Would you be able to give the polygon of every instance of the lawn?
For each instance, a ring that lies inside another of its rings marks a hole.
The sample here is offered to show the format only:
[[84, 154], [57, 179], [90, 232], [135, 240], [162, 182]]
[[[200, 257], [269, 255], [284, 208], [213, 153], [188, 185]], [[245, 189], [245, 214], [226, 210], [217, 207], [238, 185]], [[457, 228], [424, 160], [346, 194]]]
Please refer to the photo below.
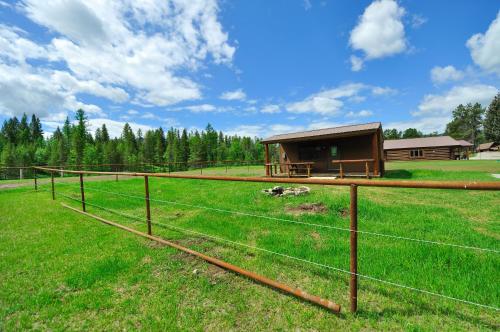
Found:
[[[349, 233], [341, 230], [295, 223], [299, 222], [348, 229], [349, 191], [343, 187], [312, 186], [311, 194], [303, 197], [273, 198], [259, 192], [271, 184], [150, 178], [152, 205], [153, 233], [247, 269], [338, 303], [342, 306], [342, 315], [337, 315], [215, 267], [170, 248], [161, 246], [61, 207], [60, 201], [78, 207], [79, 188], [73, 179], [56, 178], [56, 201], [51, 201], [48, 183], [41, 181], [41, 191], [35, 193], [30, 186], [0, 191], [1, 230], [0, 238], [0, 330], [38, 329], [45, 330], [120, 330], [124, 329], [211, 330], [279, 330], [300, 329], [313, 330], [358, 329], [398, 330], [494, 330], [500, 327], [497, 311], [420, 293], [360, 277], [359, 312], [355, 316], [348, 312], [348, 274], [257, 250], [196, 235], [192, 231], [291, 256], [344, 270], [349, 269]], [[494, 307], [500, 307], [499, 273], [500, 269], [500, 192], [371, 188], [361, 187], [359, 191], [359, 230], [492, 249], [496, 252], [429, 244], [359, 233], [359, 273], [368, 276]], [[89, 176], [86, 181], [87, 211], [145, 232], [143, 178], [126, 178], [95, 181]], [[457, 165], [437, 163], [434, 170], [421, 163], [389, 163], [386, 169], [404, 171], [400, 177], [411, 179], [449, 180], [451, 172], [463, 173], [461, 180], [495, 180], [486, 176], [498, 171], [498, 163], [481, 161], [477, 164], [466, 161], [466, 172], [460, 172]], [[305, 203], [322, 203], [327, 211], [320, 213], [302, 213], [298, 207]], [[95, 204], [137, 218], [132, 219], [99, 209]], [[228, 170], [232, 174], [245, 175], [250, 169], [243, 167]], [[172, 226], [188, 231], [173, 231]]]

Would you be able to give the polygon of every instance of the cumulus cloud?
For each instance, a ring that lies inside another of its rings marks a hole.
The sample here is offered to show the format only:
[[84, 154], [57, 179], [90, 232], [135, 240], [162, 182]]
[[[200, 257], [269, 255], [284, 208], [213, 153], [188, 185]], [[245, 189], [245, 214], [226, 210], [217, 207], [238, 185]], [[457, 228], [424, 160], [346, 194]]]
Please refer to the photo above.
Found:
[[500, 75], [500, 11], [499, 11], [495, 20], [490, 25], [488, 29], [484, 34], [480, 33], [475, 34], [468, 40], [466, 44], [470, 51], [473, 61], [485, 71]]
[[425, 96], [418, 107], [418, 111], [413, 114], [417, 116], [430, 116], [434, 117], [439, 116], [446, 116], [450, 117], [453, 110], [460, 104], [474, 103], [478, 102], [484, 106], [489, 104], [498, 91], [497, 87], [481, 84], [476, 84], [472, 85], [466, 85], [454, 87], [442, 94], [430, 94]]
[[[106, 118], [96, 118], [88, 120], [88, 128], [91, 133], [94, 134], [97, 128], [101, 128], [104, 123], [108, 129], [109, 135], [113, 138], [120, 137], [124, 126], [126, 122], [120, 121], [111, 120]], [[133, 131], [136, 132], [140, 129], [144, 133], [145, 131], [153, 129], [153, 128], [147, 125], [139, 124], [138, 123], [128, 122]]]
[[[16, 72], [20, 76], [8, 81], [6, 75], [0, 75], [0, 85], [6, 94], [15, 86], [26, 90], [17, 92], [19, 98], [2, 101], [1, 112], [5, 114], [15, 114], [21, 111], [33, 111], [34, 107], [42, 114], [66, 112], [76, 105], [85, 105], [80, 94], [88, 94], [120, 103], [130, 100], [134, 103], [145, 106], [165, 106], [188, 100], [196, 100], [202, 97], [201, 87], [189, 75], [209, 61], [219, 64], [231, 64], [235, 48], [229, 44], [227, 35], [219, 21], [217, 0], [186, 1], [178, 0], [162, 0], [138, 1], [122, 0], [110, 1], [90, 0], [84, 1], [50, 0], [46, 1], [24, 0], [16, 7], [36, 24], [48, 30], [49, 42], [31, 39], [27, 33], [18, 28], [0, 25], [0, 62], [3, 71]], [[43, 106], [36, 106], [26, 109], [27, 98], [38, 99]], [[98, 106], [87, 106], [95, 114]], [[44, 83], [36, 87], [40, 80]]]
[[217, 110], [217, 109], [214, 105], [208, 104], [202, 104], [200, 105], [195, 105], [183, 107], [183, 108], [195, 113], [208, 112], [213, 112]]
[[244, 91], [241, 89], [236, 89], [238, 90], [231, 91], [227, 91], [223, 93], [220, 95], [220, 99], [227, 100], [244, 100], [246, 99], [246, 95]]
[[346, 117], [355, 118], [365, 117], [369, 117], [369, 116], [373, 115], [373, 112], [369, 110], [362, 110], [358, 112], [355, 112], [351, 111], [346, 114]]
[[408, 45], [405, 35], [405, 29], [402, 20], [406, 10], [393, 0], [378, 0], [371, 3], [360, 17], [357, 24], [351, 32], [349, 43], [352, 48], [363, 52], [365, 57], [364, 60], [356, 56], [351, 57], [352, 71], [359, 71], [363, 65], [363, 61], [368, 60], [386, 57], [403, 52], [407, 49]]
[[264, 106], [261, 110], [262, 113], [271, 114], [280, 113], [281, 111], [279, 106], [274, 104], [272, 104]]
[[63, 121], [67, 114], [67, 110], [75, 110], [82, 108], [88, 113], [103, 116], [101, 108], [95, 105], [90, 104], [86, 104], [78, 100], [70, 89], [62, 88], [57, 82], [53, 80], [49, 73], [43, 70], [31, 72], [28, 67], [16, 67], [7, 65], [0, 62], [0, 94], [2, 97], [0, 100], [0, 113], [9, 116], [19, 116], [25, 113], [35, 113], [46, 121]]
[[435, 66], [431, 71], [431, 77], [432, 81], [436, 84], [439, 84], [444, 83], [450, 81], [458, 81], [464, 78], [464, 72], [461, 71], [450, 65], [449, 65], [445, 67]]
[[366, 92], [370, 92], [375, 96], [397, 93], [396, 90], [388, 87], [382, 87], [372, 86], [361, 83], [349, 83], [334, 88], [323, 90], [317, 93], [312, 94], [300, 101], [290, 103], [286, 105], [286, 110], [290, 112], [299, 114], [304, 113], [313, 113], [325, 116], [333, 116], [340, 115], [346, 102], [358, 102], [366, 100]]
[[357, 56], [353, 55], [352, 54], [350, 58], [351, 66], [351, 70], [356, 72], [361, 70], [363, 67], [363, 59]]
[[399, 92], [395, 89], [388, 87], [380, 87], [376, 86], [372, 88], [372, 94], [377, 96], [388, 95], [393, 95], [398, 93]]
[[296, 125], [279, 123], [269, 124], [240, 125], [236, 127], [232, 128], [228, 128], [223, 131], [226, 132], [230, 135], [235, 135], [255, 137], [263, 138], [275, 135], [293, 132], [298, 132], [303, 131], [320, 129], [340, 126], [350, 124], [348, 123], [341, 123], [325, 121], [314, 121], [306, 125]]
[[415, 128], [420, 131], [424, 133], [439, 132], [443, 132], [447, 124], [451, 119], [447, 116], [439, 116], [435, 117], [425, 117], [414, 119], [407, 121], [398, 121], [383, 123], [383, 128], [394, 128], [402, 131], [408, 128]]

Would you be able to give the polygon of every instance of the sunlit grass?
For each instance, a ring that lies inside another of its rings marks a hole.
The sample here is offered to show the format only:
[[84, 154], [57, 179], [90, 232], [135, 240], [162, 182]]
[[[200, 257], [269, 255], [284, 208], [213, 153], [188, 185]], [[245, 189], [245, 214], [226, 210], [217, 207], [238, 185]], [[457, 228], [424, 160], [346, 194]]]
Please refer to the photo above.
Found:
[[[343, 329], [398, 329], [449, 330], [496, 329], [499, 323], [496, 312], [429, 296], [360, 278], [359, 311], [357, 317], [348, 313], [348, 275], [286, 258], [169, 229], [159, 223], [187, 229], [345, 270], [349, 269], [349, 232], [290, 223], [286, 220], [345, 228], [349, 228], [349, 188], [313, 186], [310, 196], [275, 198], [259, 193], [272, 184], [149, 178], [152, 204], [153, 233], [341, 304], [345, 314], [338, 316], [215, 268], [167, 248], [163, 248], [60, 207], [59, 200], [79, 208], [79, 203], [61, 196], [80, 198], [78, 183], [56, 180], [56, 202], [52, 201], [48, 192], [33, 193], [30, 188], [0, 191], [0, 211], [10, 211], [3, 215], [0, 236], [0, 329], [10, 330], [37, 327], [41, 329], [124, 329], [249, 330], [305, 328], [320, 330]], [[500, 192], [371, 188], [360, 187], [359, 192], [359, 230], [500, 250]], [[394, 282], [496, 307], [500, 306], [499, 274], [500, 268], [499, 254], [385, 238], [366, 234], [359, 234], [359, 273]], [[140, 178], [97, 181], [85, 177], [86, 201], [141, 219], [134, 221], [87, 205], [90, 212], [145, 231], [144, 180]], [[306, 203], [324, 203], [328, 212], [321, 214], [291, 214], [288, 209]], [[472, 171], [466, 178], [482, 180], [484, 171]], [[447, 179], [437, 170], [432, 176], [433, 180]], [[101, 191], [118, 192], [131, 197], [112, 195]], [[285, 220], [269, 220], [258, 216], [267, 216]], [[42, 184], [42, 189], [49, 189], [48, 184]]]

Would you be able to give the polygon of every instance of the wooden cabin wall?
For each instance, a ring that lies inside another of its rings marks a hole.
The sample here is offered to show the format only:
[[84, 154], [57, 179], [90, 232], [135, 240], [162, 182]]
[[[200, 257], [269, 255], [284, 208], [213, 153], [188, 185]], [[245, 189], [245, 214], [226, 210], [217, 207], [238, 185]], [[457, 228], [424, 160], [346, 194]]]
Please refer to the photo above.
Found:
[[438, 147], [434, 148], [421, 148], [423, 151], [423, 157], [415, 158], [410, 158], [410, 151], [416, 149], [403, 149], [385, 150], [385, 157], [386, 161], [399, 161], [422, 160], [446, 160], [453, 159], [454, 152], [453, 148], [449, 147]]
[[[372, 159], [372, 142], [373, 134], [366, 135], [340, 138], [336, 139], [324, 140], [306, 141], [280, 144], [280, 163], [293, 162], [303, 162], [310, 161], [315, 162], [313, 172], [330, 172], [338, 170], [339, 166], [331, 164], [330, 150], [330, 146], [334, 145], [338, 145], [338, 157], [334, 158], [347, 160], [356, 159]], [[313, 160], [300, 160], [299, 155], [299, 148], [302, 146], [319, 146], [321, 149], [319, 157]], [[365, 169], [365, 164], [344, 164], [344, 171], [347, 173], [351, 172], [360, 173], [364, 173]], [[370, 163], [370, 172], [373, 172], [373, 163]], [[379, 160], [382, 160], [381, 148], [380, 151]], [[283, 158], [285, 152], [287, 160]], [[381, 145], [381, 139], [377, 143]]]

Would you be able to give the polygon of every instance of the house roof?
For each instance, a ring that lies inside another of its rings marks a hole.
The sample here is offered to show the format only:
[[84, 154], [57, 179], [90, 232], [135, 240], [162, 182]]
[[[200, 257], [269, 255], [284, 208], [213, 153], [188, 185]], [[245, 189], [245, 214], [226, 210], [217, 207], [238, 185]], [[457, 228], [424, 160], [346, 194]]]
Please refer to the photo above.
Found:
[[479, 145], [478, 149], [481, 150], [486, 150], [492, 148], [494, 145], [495, 147], [495, 142], [490, 142], [486, 143], [483, 143]]
[[473, 145], [473, 144], [465, 140], [458, 140], [458, 141], [462, 147], [472, 147]]
[[357, 133], [361, 134], [375, 131], [381, 127], [381, 122], [370, 123], [344, 126], [299, 132], [276, 135], [266, 138], [260, 142], [268, 144], [271, 143], [276, 143], [290, 141], [310, 140], [339, 137], [346, 136], [350, 136], [349, 134], [353, 134]]
[[461, 146], [460, 142], [448, 136], [436, 136], [434, 137], [413, 138], [409, 139], [387, 140], [384, 141], [384, 150], [400, 149], [417, 148], [430, 147], [453, 146]]

